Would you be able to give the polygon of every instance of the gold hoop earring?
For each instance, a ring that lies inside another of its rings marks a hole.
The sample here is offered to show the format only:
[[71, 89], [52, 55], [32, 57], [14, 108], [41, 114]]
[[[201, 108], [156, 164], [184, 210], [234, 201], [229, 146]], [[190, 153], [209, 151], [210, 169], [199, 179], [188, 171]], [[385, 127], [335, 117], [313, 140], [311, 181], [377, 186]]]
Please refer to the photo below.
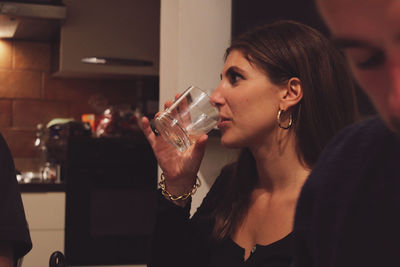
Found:
[[278, 126], [283, 129], [287, 130], [287, 129], [291, 128], [291, 127], [293, 123], [292, 113], [291, 115], [290, 113], [289, 122], [288, 126], [285, 126], [287, 127], [281, 125], [281, 114], [285, 111], [283, 110], [279, 110], [277, 116], [277, 118]]

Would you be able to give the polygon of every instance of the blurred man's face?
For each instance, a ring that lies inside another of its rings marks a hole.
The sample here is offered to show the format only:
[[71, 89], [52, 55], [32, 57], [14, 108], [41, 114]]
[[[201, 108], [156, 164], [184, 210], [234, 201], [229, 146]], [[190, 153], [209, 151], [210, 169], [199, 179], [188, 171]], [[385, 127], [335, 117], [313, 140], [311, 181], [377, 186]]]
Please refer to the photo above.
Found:
[[333, 37], [343, 49], [355, 77], [361, 86], [370, 98], [383, 119], [388, 126], [400, 135], [400, 0], [317, 0], [318, 6], [321, 13], [332, 33]]

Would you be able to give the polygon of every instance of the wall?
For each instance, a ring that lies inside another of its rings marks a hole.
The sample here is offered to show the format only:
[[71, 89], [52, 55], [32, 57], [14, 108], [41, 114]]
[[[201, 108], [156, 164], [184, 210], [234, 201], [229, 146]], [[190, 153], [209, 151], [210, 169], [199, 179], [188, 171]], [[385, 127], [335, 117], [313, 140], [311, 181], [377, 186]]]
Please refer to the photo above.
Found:
[[[231, 0], [169, 0], [161, 1], [160, 54], [160, 109], [166, 100], [173, 99], [176, 94], [182, 91], [192, 84], [211, 91], [218, 85], [223, 65], [223, 55], [230, 42], [231, 26]], [[220, 144], [218, 137], [209, 137], [206, 154], [200, 169], [199, 175], [203, 185], [198, 191], [193, 199], [192, 206], [192, 213], [199, 205], [220, 171], [222, 166], [235, 158], [236, 151], [224, 149]]]
[[92, 113], [96, 111], [94, 103], [104, 100], [109, 104], [134, 104], [137, 98], [136, 89], [141, 83], [144, 88], [144, 95], [151, 98], [158, 90], [158, 81], [154, 78], [133, 78], [121, 80], [92, 79], [76, 79], [54, 78], [50, 75], [51, 51], [51, 44], [46, 42], [6, 41], [0, 39], [0, 130], [10, 147], [18, 170], [33, 170], [37, 168], [34, 145], [36, 124], [41, 123], [47, 124], [51, 119], [56, 117], [67, 118], [71, 117], [79, 120], [82, 113]]

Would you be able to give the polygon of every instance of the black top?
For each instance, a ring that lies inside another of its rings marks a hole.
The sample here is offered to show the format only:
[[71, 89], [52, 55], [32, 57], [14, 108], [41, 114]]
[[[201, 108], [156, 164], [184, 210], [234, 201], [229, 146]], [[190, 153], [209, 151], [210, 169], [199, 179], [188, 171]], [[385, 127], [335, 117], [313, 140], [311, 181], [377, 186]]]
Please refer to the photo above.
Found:
[[18, 186], [14, 164], [10, 151], [4, 139], [0, 133], [0, 242], [4, 242], [13, 246], [15, 258], [20, 258], [30, 251], [32, 245], [21, 197]]
[[345, 129], [327, 146], [304, 186], [299, 199], [295, 220], [294, 232], [295, 240], [295, 267], [307, 267], [320, 266], [326, 267], [349, 266], [354, 267], [399, 266], [400, 247], [400, 142], [398, 137], [386, 128], [382, 121], [375, 117]]
[[244, 262], [244, 249], [239, 246], [230, 238], [217, 243], [212, 239], [211, 235], [214, 224], [214, 219], [212, 213], [221, 197], [223, 191], [228, 180], [232, 176], [233, 164], [224, 168], [200, 206], [191, 219], [189, 217], [190, 203], [184, 208], [180, 208], [164, 198], [160, 193], [157, 219], [151, 252], [151, 257], [148, 266], [151, 267], [171, 266], [178, 267], [188, 266], [193, 267], [237, 267], [241, 266], [268, 267], [290, 267], [291, 257], [292, 233], [282, 239], [266, 246], [257, 245], [253, 250], [250, 257]]

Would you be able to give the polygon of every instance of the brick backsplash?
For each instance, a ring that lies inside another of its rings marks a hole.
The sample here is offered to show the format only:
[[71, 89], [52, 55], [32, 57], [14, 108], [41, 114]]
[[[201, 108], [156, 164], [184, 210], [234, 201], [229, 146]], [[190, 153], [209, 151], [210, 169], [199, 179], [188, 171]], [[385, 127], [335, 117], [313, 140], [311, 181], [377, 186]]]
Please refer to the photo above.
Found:
[[66, 118], [70, 117], [70, 103], [68, 102], [53, 101], [31, 100], [24, 100], [14, 99], [12, 106], [12, 113], [13, 117], [12, 126], [17, 128], [28, 129], [34, 129], [38, 123], [46, 124], [48, 122], [53, 118]]
[[137, 100], [136, 86], [142, 82], [144, 90], [144, 98], [154, 99], [158, 92], [158, 80], [154, 77], [142, 77], [127, 79], [88, 79], [60, 78], [52, 77], [50, 72], [51, 58], [51, 44], [46, 42], [34, 42], [11, 40], [0, 40], [0, 131], [6, 139], [12, 153], [17, 169], [21, 171], [36, 169], [38, 160], [34, 145], [36, 124], [41, 123], [47, 124], [54, 117], [71, 117], [79, 120], [82, 113], [94, 113], [99, 112], [92, 103], [101, 100], [103, 105], [130, 104], [135, 104]]
[[100, 91], [101, 81], [97, 80], [71, 79], [59, 78], [55, 78], [51, 77], [49, 73], [45, 73], [43, 83], [43, 97], [48, 100], [62, 100], [83, 102], [87, 102], [90, 97]]
[[0, 98], [7, 98], [11, 99], [20, 98], [27, 98], [40, 99], [41, 95], [42, 73], [35, 71], [26, 71], [8, 70], [2, 69], [0, 72]]
[[7, 142], [12, 154], [14, 158], [22, 157], [23, 158], [35, 158], [37, 155], [36, 150], [34, 146], [35, 137], [35, 133], [34, 129], [29, 130], [23, 129], [1, 128], [1, 132]]
[[8, 127], [8, 128], [12, 126], [12, 100], [8, 99], [0, 99], [0, 127]]
[[29, 42], [25, 42], [19, 41], [21, 42], [14, 42], [13, 65], [13, 69], [24, 70], [49, 71], [51, 62], [50, 59], [50, 54], [51, 44], [49, 43]]

